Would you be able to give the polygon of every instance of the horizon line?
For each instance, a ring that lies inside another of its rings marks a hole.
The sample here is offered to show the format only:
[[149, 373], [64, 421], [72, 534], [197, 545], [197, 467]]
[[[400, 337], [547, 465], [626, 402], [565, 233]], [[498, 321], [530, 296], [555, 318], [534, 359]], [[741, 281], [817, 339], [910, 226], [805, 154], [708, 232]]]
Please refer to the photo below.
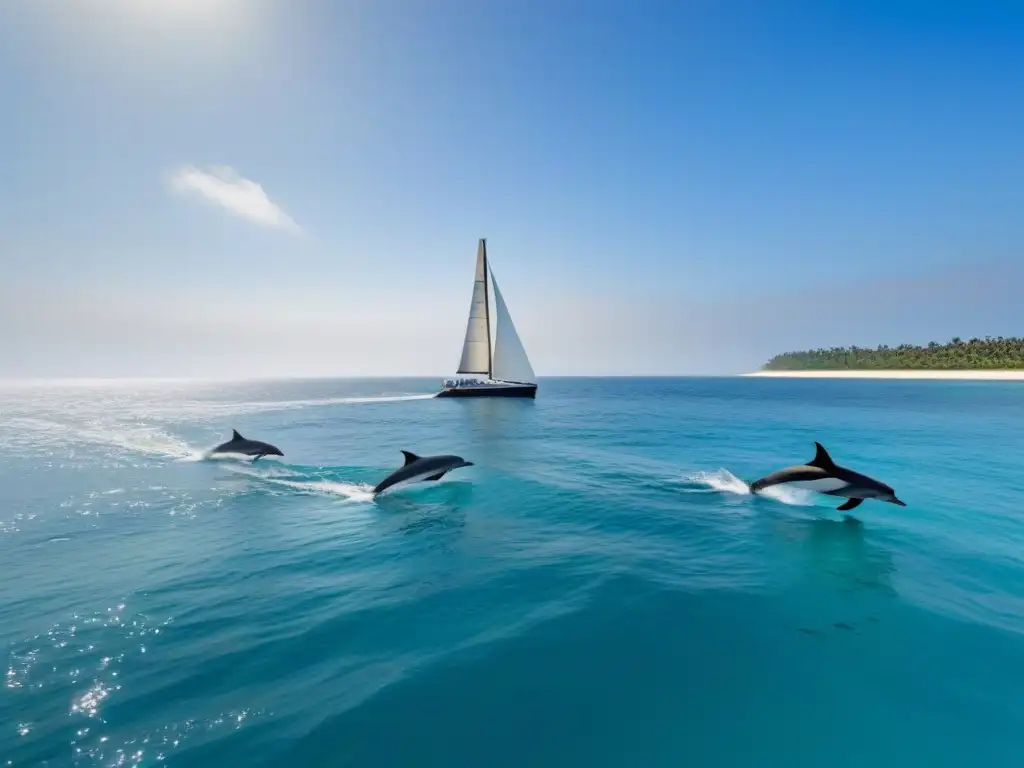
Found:
[[[451, 378], [451, 374], [391, 374], [369, 375], [334, 374], [309, 374], [305, 375], [199, 376], [83, 376], [0, 376], [0, 384], [60, 383], [110, 383], [114, 382], [159, 383], [239, 382], [260, 381], [280, 381], [363, 380], [386, 379], [392, 380], [413, 379], [436, 379], [440, 381]], [[625, 378], [728, 378], [749, 375], [745, 373], [683, 373], [573, 374], [563, 374], [539, 376], [538, 381], [546, 379], [602, 379]]]

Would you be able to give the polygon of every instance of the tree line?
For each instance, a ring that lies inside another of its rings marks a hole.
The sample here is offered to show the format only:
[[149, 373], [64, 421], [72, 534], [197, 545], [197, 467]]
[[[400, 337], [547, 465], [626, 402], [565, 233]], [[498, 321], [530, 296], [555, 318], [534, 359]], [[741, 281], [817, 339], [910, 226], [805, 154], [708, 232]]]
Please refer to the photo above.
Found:
[[880, 345], [876, 348], [854, 346], [825, 348], [784, 353], [774, 357], [764, 366], [764, 370], [927, 369], [993, 369], [997, 370], [1024, 369], [1024, 337], [995, 337], [975, 338], [965, 341], [957, 336], [944, 345], [933, 341], [924, 346], [905, 344], [897, 346]]

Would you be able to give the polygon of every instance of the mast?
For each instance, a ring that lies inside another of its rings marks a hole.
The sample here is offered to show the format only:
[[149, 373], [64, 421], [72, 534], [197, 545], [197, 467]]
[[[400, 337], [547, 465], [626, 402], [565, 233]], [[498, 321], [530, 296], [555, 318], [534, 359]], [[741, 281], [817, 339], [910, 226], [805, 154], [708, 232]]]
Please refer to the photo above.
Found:
[[483, 259], [484, 291], [485, 316], [486, 320], [488, 373], [488, 378], [493, 378], [493, 356], [490, 326], [489, 292], [487, 287], [488, 265], [486, 247], [486, 238], [480, 238], [480, 246], [482, 250]]

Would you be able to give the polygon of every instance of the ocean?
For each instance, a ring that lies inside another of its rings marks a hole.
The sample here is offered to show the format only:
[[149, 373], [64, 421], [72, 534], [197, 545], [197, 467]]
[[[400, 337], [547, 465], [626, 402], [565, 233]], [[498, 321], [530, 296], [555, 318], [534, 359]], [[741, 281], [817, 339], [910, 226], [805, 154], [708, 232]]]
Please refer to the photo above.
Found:
[[[0, 706], [0, 766], [441, 766], [448, 768], [647, 766], [1019, 766], [1024, 758], [1024, 385], [999, 383], [721, 378], [577, 379], [541, 379], [537, 400], [430, 399], [440, 380], [10, 383], [0, 385], [0, 639], [7, 659]], [[840, 463], [889, 483], [908, 507], [867, 501], [848, 518], [834, 509], [843, 500], [791, 490], [753, 498], [743, 482], [813, 457], [816, 440]], [[371, 498], [369, 488], [402, 463], [402, 449], [421, 454], [455, 453], [475, 463], [442, 479]], [[278, 445], [285, 454], [255, 463], [202, 457], [233, 430]]]

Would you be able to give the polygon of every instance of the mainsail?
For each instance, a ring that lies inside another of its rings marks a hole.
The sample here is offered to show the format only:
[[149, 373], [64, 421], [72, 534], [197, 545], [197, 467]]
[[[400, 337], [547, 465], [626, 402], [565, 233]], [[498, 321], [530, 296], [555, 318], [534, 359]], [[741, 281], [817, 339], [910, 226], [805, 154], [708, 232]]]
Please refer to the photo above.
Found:
[[[507, 308], [487, 259], [485, 239], [480, 239], [478, 247], [476, 272], [470, 310], [461, 358], [457, 374], [469, 376], [482, 376], [493, 380], [527, 384], [535, 384], [535, 375]], [[494, 298], [493, 307], [489, 300], [488, 275], [490, 279], [490, 293]], [[495, 326], [492, 349], [492, 319]]]
[[477, 375], [487, 377], [491, 376], [491, 353], [489, 319], [489, 310], [486, 283], [486, 260], [484, 240], [481, 239], [478, 246], [476, 273], [469, 315], [460, 364], [457, 371], [458, 375]]
[[492, 369], [492, 377], [497, 380], [520, 383], [535, 383], [535, 374], [511, 318], [497, 283], [492, 269], [489, 269], [493, 292], [496, 317], [496, 327]]

